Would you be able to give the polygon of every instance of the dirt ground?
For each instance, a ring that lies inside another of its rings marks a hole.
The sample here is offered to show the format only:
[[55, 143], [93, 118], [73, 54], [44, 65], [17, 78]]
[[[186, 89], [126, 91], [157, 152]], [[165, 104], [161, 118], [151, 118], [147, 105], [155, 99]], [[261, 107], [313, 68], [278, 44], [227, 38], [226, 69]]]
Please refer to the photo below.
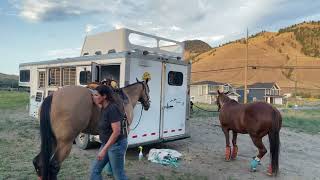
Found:
[[[274, 179], [267, 176], [265, 172], [269, 163], [269, 153], [263, 158], [262, 163], [258, 168], [258, 171], [253, 173], [249, 171], [249, 162], [252, 157], [256, 155], [257, 151], [248, 135], [238, 135], [239, 156], [237, 160], [229, 162], [224, 162], [224, 151], [225, 143], [224, 136], [218, 124], [217, 118], [193, 118], [189, 121], [190, 127], [191, 138], [162, 144], [158, 144], [144, 147], [144, 154], [147, 154], [150, 148], [167, 148], [174, 149], [183, 154], [179, 167], [175, 168], [163, 166], [149, 162], [145, 159], [138, 162], [138, 152], [137, 148], [127, 150], [126, 167], [127, 175], [131, 179], [224, 179], [228, 180], [241, 179]], [[0, 179], [35, 179], [36, 177], [31, 163], [33, 156], [39, 151], [39, 133], [38, 126], [34, 119], [29, 117], [25, 109], [17, 110], [0, 110], [0, 153], [1, 157], [0, 166]], [[280, 170], [279, 176], [275, 179], [286, 179], [290, 180], [301, 179], [320, 179], [320, 135], [311, 135], [303, 133], [299, 133], [283, 128], [280, 135], [281, 139]], [[63, 164], [60, 172], [59, 179], [88, 179], [89, 170], [91, 161], [95, 158], [97, 152], [97, 148], [93, 148], [85, 151], [81, 150], [74, 146], [69, 157]], [[266, 137], [264, 141], [269, 150], [268, 140]]]

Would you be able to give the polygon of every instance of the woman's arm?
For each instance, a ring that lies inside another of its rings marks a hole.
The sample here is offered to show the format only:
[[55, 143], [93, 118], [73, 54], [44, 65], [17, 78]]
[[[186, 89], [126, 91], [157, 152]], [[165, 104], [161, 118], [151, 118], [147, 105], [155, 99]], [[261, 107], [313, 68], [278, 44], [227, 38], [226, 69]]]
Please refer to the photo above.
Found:
[[109, 139], [103, 148], [99, 153], [98, 156], [98, 160], [102, 160], [110, 146], [115, 143], [117, 139], [121, 132], [121, 126], [120, 121], [112, 123], [111, 122], [112, 131], [113, 131]]

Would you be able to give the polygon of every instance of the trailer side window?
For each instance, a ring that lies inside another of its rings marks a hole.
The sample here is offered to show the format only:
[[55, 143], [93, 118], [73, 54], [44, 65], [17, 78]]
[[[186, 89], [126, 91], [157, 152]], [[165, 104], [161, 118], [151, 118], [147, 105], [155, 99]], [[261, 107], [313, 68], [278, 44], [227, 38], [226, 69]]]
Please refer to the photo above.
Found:
[[30, 70], [20, 70], [20, 82], [29, 82], [30, 80]]
[[44, 88], [45, 86], [45, 71], [40, 71], [39, 74], [39, 83], [38, 87], [40, 88]]
[[63, 85], [75, 85], [76, 83], [76, 68], [74, 67], [69, 67], [67, 68], [63, 68]]
[[52, 68], [50, 69], [49, 70], [49, 86], [60, 86], [60, 68]]
[[91, 80], [91, 72], [89, 71], [81, 71], [80, 73], [80, 77], [79, 81], [81, 85], [87, 85]]
[[183, 73], [174, 71], [170, 71], [168, 74], [168, 84], [174, 86], [181, 86], [183, 83]]

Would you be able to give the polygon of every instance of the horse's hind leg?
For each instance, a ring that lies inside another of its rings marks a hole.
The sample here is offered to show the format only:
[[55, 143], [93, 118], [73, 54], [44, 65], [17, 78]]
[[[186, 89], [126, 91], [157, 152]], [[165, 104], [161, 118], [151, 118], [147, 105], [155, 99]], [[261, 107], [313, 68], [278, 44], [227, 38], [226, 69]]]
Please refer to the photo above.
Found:
[[69, 154], [71, 150], [72, 146], [72, 142], [64, 142], [58, 141], [58, 142], [55, 153], [52, 158], [50, 162], [50, 168], [52, 172], [50, 173], [56, 176], [55, 177], [51, 179], [55, 179], [58, 173], [60, 169], [61, 163]]
[[57, 161], [60, 163], [61, 162], [68, 156], [71, 151], [72, 146], [73, 142], [61, 142], [59, 143], [58, 143], [56, 155], [57, 155], [56, 158], [57, 156]]
[[262, 141], [262, 138], [260, 137], [255, 137], [251, 135], [249, 136], [251, 137], [253, 142], [258, 149], [259, 150], [259, 154], [252, 160], [250, 164], [251, 164], [251, 168], [254, 172], [255, 171], [258, 164], [260, 164], [260, 161], [262, 158], [267, 152], [267, 150], [264, 145]]
[[231, 132], [233, 132], [233, 136], [232, 143], [233, 145], [231, 157], [232, 159], [236, 159], [238, 151], [237, 140], [237, 132], [233, 131]]
[[231, 157], [231, 150], [230, 143], [229, 134], [229, 130], [226, 128], [222, 128], [223, 131], [225, 136], [226, 144], [225, 155], [225, 159], [226, 161], [230, 161]]

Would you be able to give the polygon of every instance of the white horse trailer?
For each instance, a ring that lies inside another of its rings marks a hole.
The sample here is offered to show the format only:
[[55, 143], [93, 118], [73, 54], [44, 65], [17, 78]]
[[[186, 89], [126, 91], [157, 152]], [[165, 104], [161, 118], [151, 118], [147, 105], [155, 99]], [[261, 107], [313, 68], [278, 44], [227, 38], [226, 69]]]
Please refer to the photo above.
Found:
[[[69, 58], [38, 62], [24, 63], [19, 65], [20, 71], [20, 77], [19, 86], [30, 87], [30, 101], [29, 112], [31, 116], [38, 118], [38, 110], [44, 98], [54, 91], [64, 86], [71, 85], [85, 86], [88, 82], [99, 82], [105, 78], [110, 78], [118, 81], [120, 88], [136, 82], [136, 78], [141, 80], [144, 75], [148, 74], [152, 78], [149, 82], [151, 105], [150, 110], [141, 112], [142, 105], [138, 103], [134, 110], [134, 117], [131, 127], [131, 131], [128, 138], [129, 146], [134, 146], [175, 140], [189, 137], [187, 121], [189, 117], [189, 100], [190, 64], [183, 59], [184, 47], [183, 43], [147, 34], [127, 29], [121, 29], [110, 32], [88, 35], [85, 39], [80, 57]], [[97, 136], [81, 134], [77, 139], [77, 142], [81, 148], [86, 148], [89, 142], [96, 140]]]

